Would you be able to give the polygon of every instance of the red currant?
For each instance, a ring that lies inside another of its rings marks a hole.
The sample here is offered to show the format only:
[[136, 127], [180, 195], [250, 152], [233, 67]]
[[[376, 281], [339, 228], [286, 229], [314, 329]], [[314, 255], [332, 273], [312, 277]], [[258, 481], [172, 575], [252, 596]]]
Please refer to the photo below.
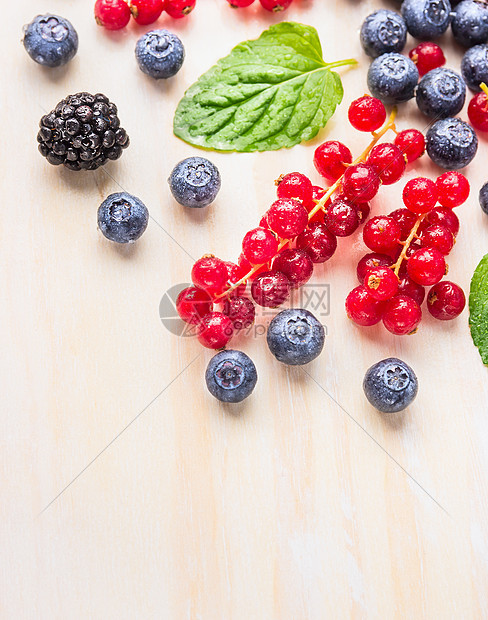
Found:
[[183, 321], [192, 324], [198, 324], [205, 315], [211, 312], [213, 306], [211, 298], [204, 290], [194, 287], [188, 287], [180, 292], [176, 300], [176, 308], [179, 315]]
[[453, 247], [455, 240], [450, 230], [440, 225], [433, 225], [426, 228], [421, 235], [420, 240], [422, 247], [428, 247], [437, 249], [441, 254], [445, 255], [449, 254]]
[[455, 318], [460, 315], [464, 308], [466, 303], [465, 295], [461, 287], [454, 283], [449, 281], [441, 281], [430, 289], [427, 300], [427, 307], [432, 316], [440, 320], [450, 320]]
[[468, 106], [468, 116], [470, 121], [474, 128], [482, 132], [488, 132], [488, 97], [484, 91], [475, 95], [471, 100]]
[[277, 182], [277, 197], [284, 199], [290, 198], [300, 201], [307, 208], [312, 204], [313, 194], [313, 187], [311, 181], [303, 174], [297, 172], [293, 172], [280, 177]]
[[226, 300], [223, 306], [222, 312], [231, 320], [235, 330], [240, 330], [249, 327], [254, 323], [255, 317], [255, 307], [253, 303], [248, 297], [237, 296]]
[[225, 347], [232, 338], [234, 331], [233, 325], [231, 319], [221, 312], [211, 312], [204, 316], [199, 326], [198, 341], [204, 346], [211, 349], [220, 349]]
[[375, 197], [378, 192], [380, 184], [380, 178], [375, 168], [369, 164], [363, 163], [358, 163], [347, 168], [343, 176], [342, 188], [344, 196], [348, 199], [354, 202], [368, 202]]
[[242, 245], [243, 254], [252, 265], [257, 265], [267, 263], [276, 254], [278, 247], [278, 241], [273, 233], [269, 230], [257, 227], [245, 234]]
[[279, 253], [273, 262], [272, 269], [281, 272], [287, 277], [290, 282], [291, 288], [298, 288], [307, 282], [313, 274], [313, 263], [310, 257], [304, 250], [298, 249], [288, 249]]
[[400, 226], [393, 218], [386, 216], [375, 216], [366, 223], [363, 232], [363, 237], [365, 245], [374, 252], [384, 253], [388, 253], [395, 250], [399, 243], [401, 232]]
[[420, 177], [409, 180], [403, 189], [403, 202], [408, 209], [414, 213], [419, 214], [427, 213], [429, 211], [435, 206], [438, 198], [438, 193], [436, 185], [432, 180], [421, 177]]
[[359, 218], [357, 209], [345, 200], [338, 198], [332, 202], [325, 213], [324, 222], [330, 232], [335, 235], [341, 237], [349, 236], [359, 227]]
[[397, 295], [387, 302], [385, 310], [383, 314], [383, 324], [388, 331], [395, 335], [404, 335], [411, 334], [415, 332], [422, 318], [422, 312], [418, 303], [410, 297], [405, 295]]
[[364, 286], [375, 299], [382, 300], [387, 300], [392, 298], [397, 293], [398, 289], [399, 281], [397, 276], [391, 268], [387, 267], [377, 267], [368, 271], [364, 279]]
[[420, 307], [424, 301], [425, 295], [425, 291], [424, 287], [410, 279], [408, 276], [405, 276], [400, 279], [398, 290], [398, 295], [405, 295], [415, 300]]
[[141, 25], [147, 25], [156, 21], [160, 16], [163, 10], [163, 0], [131, 0], [130, 5], [130, 10], [136, 22]]
[[437, 178], [436, 183], [438, 194], [438, 201], [443, 207], [452, 208], [458, 207], [468, 199], [470, 191], [470, 184], [464, 175], [455, 171], [448, 171]]
[[272, 204], [267, 213], [267, 221], [270, 228], [281, 237], [286, 239], [293, 238], [300, 234], [306, 228], [308, 221], [308, 214], [306, 209], [299, 201], [292, 199], [279, 199]]
[[183, 18], [189, 14], [194, 9], [196, 4], [196, 0], [165, 0], [164, 10], [173, 18], [178, 19]]
[[395, 139], [395, 145], [399, 147], [403, 154], [407, 159], [408, 163], [411, 163], [419, 158], [424, 154], [426, 146], [424, 135], [419, 131], [415, 129], [409, 129], [399, 132]]
[[406, 166], [406, 162], [402, 152], [398, 146], [388, 143], [385, 143], [374, 146], [368, 158], [367, 163], [375, 167], [381, 181], [385, 185], [390, 185], [398, 181], [402, 176], [405, 171]]
[[360, 203], [354, 204], [355, 209], [356, 208], [359, 220], [360, 225], [364, 223], [367, 219], [370, 213], [370, 207], [369, 203], [365, 202]]
[[[322, 199], [326, 192], [326, 190], [318, 186], [313, 186], [312, 189], [313, 190], [312, 197], [312, 201], [310, 206], [305, 205], [308, 211], [311, 211], [316, 204], [318, 202]], [[325, 213], [323, 209], [319, 209], [309, 220], [309, 224], [315, 222], [323, 222]], [[325, 204], [326, 208], [330, 203], [330, 197]]]
[[409, 210], [405, 208], [397, 209], [390, 213], [389, 217], [393, 218], [397, 222], [401, 229], [400, 240], [405, 241], [408, 237], [410, 235], [411, 231], [417, 220], [417, 216]]
[[125, 27], [130, 20], [131, 12], [126, 0], [97, 0], [94, 7], [95, 19], [97, 24], [109, 30], [118, 30]]
[[280, 12], [285, 10], [292, 4], [293, 0], [259, 0], [263, 8], [271, 12]]
[[233, 9], [234, 8], [245, 8], [249, 6], [254, 3], [255, 0], [227, 0], [227, 1]]
[[432, 70], [440, 67], [444, 65], [446, 61], [443, 51], [437, 44], [430, 42], [423, 42], [409, 52], [409, 56], [411, 59], [417, 66], [420, 76], [422, 76]]
[[353, 162], [351, 151], [342, 143], [338, 141], [328, 141], [319, 146], [315, 151], [314, 158], [314, 164], [319, 174], [328, 180], [334, 182], [338, 180], [343, 175], [346, 170], [348, 165]]
[[[242, 253], [241, 253], [238, 259], [238, 265], [241, 270], [243, 275], [248, 274], [253, 268], [253, 266]], [[249, 280], [251, 281], [260, 274], [268, 270], [268, 264], [264, 264], [256, 270], [250, 277], [249, 275]]]
[[363, 283], [367, 273], [371, 270], [380, 267], [388, 267], [392, 265], [393, 261], [391, 257], [387, 255], [378, 253], [368, 253], [362, 257], [357, 266], [357, 276], [360, 283]]
[[[230, 262], [225, 262], [226, 267], [227, 269], [229, 286], [231, 286], [240, 280], [246, 275], [249, 270], [244, 269], [240, 266], [234, 263]], [[246, 292], [247, 283], [243, 282], [237, 287], [233, 289], [230, 294], [232, 296], [241, 296]]]
[[454, 237], [456, 237], [459, 231], [460, 226], [458, 217], [456, 215], [450, 208], [438, 207], [429, 212], [428, 216], [423, 221], [420, 228], [422, 230], [431, 225], [440, 225], [450, 230]]
[[371, 326], [380, 322], [385, 308], [385, 302], [378, 300], [371, 296], [364, 286], [358, 286], [351, 291], [347, 297], [345, 304], [347, 316], [354, 322], [361, 326]]
[[349, 108], [348, 115], [349, 121], [354, 128], [360, 131], [367, 132], [373, 132], [380, 128], [384, 123], [386, 119], [386, 109], [381, 101], [369, 95], [366, 95], [352, 102]]
[[444, 257], [439, 251], [433, 248], [422, 248], [415, 251], [408, 260], [407, 267], [407, 272], [410, 278], [423, 286], [430, 286], [435, 284], [440, 281], [446, 272], [446, 265]]
[[209, 293], [209, 295], [215, 295], [221, 293], [226, 286], [228, 278], [228, 272], [225, 262], [215, 256], [207, 255], [196, 261], [191, 272], [192, 282], [198, 287]]
[[313, 223], [302, 233], [296, 238], [296, 247], [305, 251], [310, 257], [313, 263], [322, 263], [330, 259], [334, 253], [337, 247], [337, 237], [331, 233], [323, 223]]
[[283, 303], [288, 299], [290, 291], [290, 282], [284, 274], [275, 270], [265, 272], [256, 277], [251, 286], [251, 293], [254, 300], [258, 305], [265, 307], [277, 307]]

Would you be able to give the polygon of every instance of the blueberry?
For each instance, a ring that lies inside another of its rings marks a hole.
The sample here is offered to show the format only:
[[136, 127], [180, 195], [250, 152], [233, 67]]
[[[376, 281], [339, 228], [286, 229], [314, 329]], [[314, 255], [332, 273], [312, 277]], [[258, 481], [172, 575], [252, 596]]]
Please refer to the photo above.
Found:
[[301, 365], [309, 363], [317, 357], [323, 349], [325, 338], [324, 328], [316, 318], [309, 311], [302, 309], [288, 309], [281, 312], [274, 317], [269, 326], [267, 333], [267, 343], [270, 350], [277, 360], [287, 365]]
[[407, 34], [406, 24], [402, 16], [390, 10], [382, 9], [369, 15], [365, 20], [361, 28], [360, 37], [361, 43], [366, 53], [371, 57], [375, 58], [385, 53], [394, 52], [401, 52], [405, 46]]
[[206, 370], [205, 377], [207, 388], [214, 397], [223, 402], [232, 403], [236, 403], [240, 402], [246, 398], [252, 393], [257, 381], [257, 373], [256, 368], [253, 362], [245, 353], [235, 350], [225, 350], [216, 354], [210, 361]]
[[450, 23], [451, 5], [449, 0], [405, 0], [402, 5], [401, 10], [407, 26], [408, 31], [413, 37], [423, 40], [432, 40], [441, 36], [447, 29]]
[[416, 94], [417, 105], [422, 113], [431, 118], [437, 119], [452, 116], [460, 112], [464, 105], [466, 97], [466, 84], [460, 75], [450, 69], [438, 68], [428, 72], [420, 81]]
[[37, 16], [32, 22], [24, 27], [24, 34], [23, 43], [26, 50], [34, 61], [44, 66], [53, 67], [64, 65], [74, 57], [78, 49], [78, 36], [76, 31], [70, 22], [66, 19], [55, 15], [47, 14]]
[[156, 79], [166, 79], [172, 77], [181, 69], [185, 55], [185, 51], [182, 43], [178, 36], [166, 30], [162, 29], [148, 32], [139, 39], [136, 45], [135, 52], [137, 61], [141, 70], [148, 75]]
[[476, 45], [488, 42], [488, 9], [481, 2], [477, 2], [473, 0], [463, 0], [455, 9], [452, 21], [452, 31], [455, 39], [463, 46], [468, 48]]
[[190, 157], [178, 163], [173, 170], [168, 181], [172, 193], [177, 202], [184, 206], [195, 208], [205, 207], [214, 201], [221, 187], [221, 181], [220, 174], [217, 168], [213, 163], [206, 159], [201, 157]]
[[125, 192], [110, 194], [98, 209], [98, 226], [105, 237], [112, 241], [119, 243], [129, 243], [135, 241], [143, 234], [146, 229], [148, 224], [149, 214], [147, 209], [140, 199]]
[[470, 89], [476, 92], [481, 92], [480, 83], [488, 83], [488, 45], [484, 45], [477, 45], [467, 50], [462, 60], [461, 69], [463, 77]]
[[395, 413], [403, 410], [411, 404], [417, 395], [418, 389], [418, 380], [413, 370], [404, 362], [396, 358], [387, 358], [373, 365], [367, 371], [363, 383], [363, 389], [367, 398], [373, 407], [379, 411], [385, 413]]
[[370, 92], [386, 104], [394, 104], [407, 101], [414, 97], [414, 92], [418, 82], [419, 76], [418, 70], [412, 60], [398, 53], [389, 53], [381, 56], [373, 61], [368, 72], [368, 84]]
[[429, 128], [426, 138], [426, 147], [429, 157], [439, 166], [448, 170], [457, 170], [465, 167], [472, 161], [476, 154], [478, 147], [478, 140], [476, 134], [470, 125], [458, 118], [448, 118], [437, 121]]
[[485, 183], [481, 189], [479, 193], [479, 201], [482, 209], [484, 213], [488, 215], [488, 183]]

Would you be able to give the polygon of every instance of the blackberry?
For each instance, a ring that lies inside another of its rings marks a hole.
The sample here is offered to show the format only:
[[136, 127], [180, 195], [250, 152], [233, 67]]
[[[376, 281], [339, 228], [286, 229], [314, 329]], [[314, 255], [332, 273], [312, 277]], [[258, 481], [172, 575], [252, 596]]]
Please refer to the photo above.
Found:
[[125, 130], [120, 127], [120, 121], [117, 115], [117, 107], [103, 94], [90, 95], [87, 91], [69, 96], [63, 100], [48, 114], [42, 117], [39, 123], [40, 127], [37, 138], [40, 152], [52, 165], [63, 165], [71, 170], [94, 170], [105, 164], [109, 160], [116, 160], [122, 155], [122, 151], [129, 146], [129, 138]]

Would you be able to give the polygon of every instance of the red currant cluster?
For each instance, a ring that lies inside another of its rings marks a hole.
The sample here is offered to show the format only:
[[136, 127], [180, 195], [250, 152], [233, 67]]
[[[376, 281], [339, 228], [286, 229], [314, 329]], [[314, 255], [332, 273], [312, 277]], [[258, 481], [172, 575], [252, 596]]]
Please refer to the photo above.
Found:
[[370, 219], [363, 230], [364, 243], [372, 251], [360, 260], [357, 267], [357, 275], [361, 285], [352, 290], [346, 300], [346, 312], [357, 325], [370, 326], [382, 321], [387, 330], [396, 335], [412, 334], [416, 331], [422, 316], [421, 305], [425, 297], [425, 286], [432, 286], [427, 297], [427, 307], [432, 316], [441, 320], [455, 319], [465, 307], [465, 295], [458, 285], [448, 281], [441, 281], [447, 272], [445, 257], [452, 250], [459, 227], [459, 221], [452, 209], [464, 203], [468, 198], [470, 187], [466, 178], [458, 172], [445, 172], [434, 181], [424, 178], [416, 178], [409, 181], [403, 190], [403, 201], [406, 208], [397, 209], [388, 216], [377, 216]]
[[96, 0], [94, 11], [97, 23], [107, 29], [112, 30], [118, 30], [124, 28], [130, 21], [131, 15], [139, 25], [146, 25], [151, 24], [158, 20], [164, 10], [171, 17], [177, 19], [183, 18], [187, 15], [195, 8], [196, 0]]
[[[280, 12], [285, 10], [292, 4], [293, 0], [259, 0], [262, 7], [266, 10], [272, 12]], [[232, 8], [245, 8], [251, 6], [256, 0], [226, 0]]]

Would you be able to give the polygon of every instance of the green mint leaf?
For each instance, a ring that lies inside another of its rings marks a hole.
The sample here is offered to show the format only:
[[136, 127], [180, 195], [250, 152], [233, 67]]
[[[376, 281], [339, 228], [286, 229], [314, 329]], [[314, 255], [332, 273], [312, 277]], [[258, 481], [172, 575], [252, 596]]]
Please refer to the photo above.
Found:
[[488, 254], [486, 254], [477, 267], [472, 277], [469, 298], [469, 309], [470, 313], [469, 322], [473, 341], [479, 350], [483, 363], [488, 365]]
[[202, 76], [187, 90], [176, 111], [174, 121], [174, 133], [183, 140], [198, 147], [217, 150], [246, 152], [272, 150], [289, 147], [313, 138], [332, 116], [343, 95], [341, 79], [331, 68], [356, 63], [352, 60], [326, 64], [323, 59], [321, 45], [317, 32], [313, 27], [293, 22], [283, 22], [272, 26], [257, 39], [241, 43]]

